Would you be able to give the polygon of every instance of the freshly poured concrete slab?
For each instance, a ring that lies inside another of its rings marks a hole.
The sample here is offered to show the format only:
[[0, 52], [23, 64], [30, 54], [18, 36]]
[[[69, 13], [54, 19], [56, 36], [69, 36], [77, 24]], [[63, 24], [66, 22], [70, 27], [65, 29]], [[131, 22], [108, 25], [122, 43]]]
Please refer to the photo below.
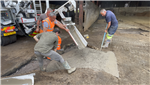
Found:
[[2, 78], [1, 81], [1, 85], [34, 85], [34, 77], [32, 77], [36, 74], [32, 73], [34, 74], [31, 74], [19, 76], [6, 78]]
[[[116, 77], [119, 77], [119, 73], [117, 64], [117, 60], [114, 53], [112, 51], [108, 51], [107, 53], [101, 51], [88, 48], [86, 48], [79, 50], [80, 49], [75, 49], [66, 53], [63, 55], [62, 55], [65, 60], [69, 63], [71, 67], [84, 68], [89, 68], [94, 70], [95, 71], [99, 71], [103, 70], [108, 73]], [[61, 64], [61, 63], [54, 61], [52, 62], [50, 62], [47, 67], [47, 71], [50, 72], [62, 69], [64, 69], [62, 65]], [[56, 70], [53, 70], [54, 69]]]

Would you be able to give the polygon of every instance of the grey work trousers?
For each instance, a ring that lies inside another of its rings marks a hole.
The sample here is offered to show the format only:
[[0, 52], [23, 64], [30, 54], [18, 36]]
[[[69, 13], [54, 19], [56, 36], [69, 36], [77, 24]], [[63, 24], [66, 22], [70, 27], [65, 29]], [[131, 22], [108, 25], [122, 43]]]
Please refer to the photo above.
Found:
[[52, 50], [51, 50], [47, 53], [43, 53], [36, 51], [33, 52], [36, 54], [36, 55], [39, 62], [40, 69], [42, 70], [43, 68], [43, 57], [45, 56], [51, 58], [51, 60], [54, 60], [59, 62], [63, 64], [64, 62], [64, 61], [63, 57], [56, 52]]

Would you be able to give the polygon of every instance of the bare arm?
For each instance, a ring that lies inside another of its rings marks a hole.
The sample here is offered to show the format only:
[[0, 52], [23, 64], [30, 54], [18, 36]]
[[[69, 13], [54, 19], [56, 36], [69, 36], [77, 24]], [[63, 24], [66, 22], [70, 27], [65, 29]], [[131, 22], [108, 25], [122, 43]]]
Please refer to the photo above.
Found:
[[57, 48], [53, 50], [56, 52], [57, 50]]
[[38, 42], [39, 40], [36, 36], [33, 37], [35, 40], [36, 41]]
[[34, 40], [38, 42], [40, 38], [43, 33], [39, 33], [41, 34], [38, 34], [32, 38], [36, 39]]
[[107, 29], [105, 30], [106, 34], [111, 24], [111, 20], [109, 23], [108, 21]]
[[68, 33], [69, 31], [70, 30], [65, 28], [67, 27], [61, 23], [57, 20], [57, 24], [56, 25], [60, 28], [66, 30]]
[[36, 31], [39, 32], [40, 28], [39, 29], [40, 21], [41, 20], [37, 20], [37, 26]]
[[47, 32], [47, 30], [48, 28], [43, 26], [43, 32]]

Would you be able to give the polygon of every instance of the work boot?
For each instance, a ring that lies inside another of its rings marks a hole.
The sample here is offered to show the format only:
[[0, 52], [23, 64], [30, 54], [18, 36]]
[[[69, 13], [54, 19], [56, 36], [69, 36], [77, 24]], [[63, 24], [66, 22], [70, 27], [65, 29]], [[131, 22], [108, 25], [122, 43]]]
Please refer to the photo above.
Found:
[[63, 64], [63, 65], [65, 68], [65, 70], [66, 68], [69, 74], [75, 71], [77, 69], [75, 67], [73, 68], [70, 67], [67, 61], [66, 60]]
[[45, 72], [46, 70], [46, 68], [40, 68], [40, 72], [41, 71]]
[[109, 44], [109, 42], [106, 42], [104, 46], [101, 47], [105, 48], [108, 48]]
[[75, 66], [74, 68], [68, 69], [68, 73], [70, 74], [76, 70]]

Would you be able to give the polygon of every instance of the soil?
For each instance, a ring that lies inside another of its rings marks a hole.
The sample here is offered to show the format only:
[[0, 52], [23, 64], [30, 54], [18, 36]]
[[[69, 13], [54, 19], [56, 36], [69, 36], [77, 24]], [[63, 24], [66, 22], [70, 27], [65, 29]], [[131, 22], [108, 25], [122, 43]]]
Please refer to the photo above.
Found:
[[144, 11], [146, 12], [138, 13], [134, 13], [135, 16], [143, 16], [150, 17], [150, 11]]
[[[31, 69], [33, 67], [34, 70], [29, 70], [23, 73], [18, 71], [18, 75], [17, 73], [10, 76], [24, 75], [22, 74], [32, 73], [36, 73], [35, 77], [34, 75], [35, 85], [101, 85], [117, 85], [134, 85], [132, 84], [139, 85], [148, 85], [150, 84], [149, 79], [150, 81], [150, 69], [149, 64], [150, 56], [150, 38], [149, 31], [150, 29], [149, 24], [150, 20], [146, 17], [126, 16], [117, 16], [117, 18], [119, 22], [118, 30], [117, 31], [114, 35], [113, 39], [108, 49], [102, 49], [103, 52], [112, 51], [114, 52], [117, 59], [119, 73], [120, 77], [118, 78], [115, 77], [103, 71], [96, 72], [90, 68], [77, 68], [77, 69], [74, 73], [70, 74], [67, 73], [66, 70], [60, 70], [53, 72], [41, 72], [39, 71], [37, 61], [33, 61], [30, 63], [34, 62], [33, 66], [27, 69]], [[88, 43], [90, 46], [98, 48], [96, 51], [100, 49], [106, 23], [104, 19], [99, 19], [85, 32], [81, 34], [83, 35], [88, 34], [90, 38], [86, 39]], [[63, 37], [62, 46], [63, 47], [67, 44], [72, 44], [73, 42], [69, 36], [63, 32], [62, 37]], [[45, 64], [46, 64], [50, 61], [46, 60], [44, 60]]]
[[42, 85], [40, 84], [49, 85], [91, 85], [89, 84], [93, 85], [100, 84], [105, 85], [118, 84], [118, 79], [102, 71], [100, 72], [94, 72], [94, 71], [90, 69], [86, 69], [82, 68], [81, 70], [80, 68], [76, 70], [77, 71], [71, 74], [66, 73], [66, 70], [63, 70], [50, 73], [40, 72], [36, 73], [37, 75], [35, 77], [35, 85]]
[[[83, 68], [77, 69], [77, 71], [72, 74], [71, 75], [67, 74], [65, 70], [51, 73], [47, 73], [43, 72], [40, 76], [42, 80], [39, 79], [40, 77], [37, 78], [40, 80], [36, 80], [35, 78], [35, 85], [41, 84], [42, 83], [56, 85], [82, 85], [86, 85], [90, 84], [94, 85], [99, 84], [105, 85], [120, 84], [118, 85], [127, 84], [142, 84], [149, 85], [149, 76], [150, 72], [149, 63], [149, 54], [150, 52], [149, 47], [150, 49], [149, 43], [150, 45], [149, 38], [150, 36], [141, 35], [140, 33], [145, 32], [149, 34], [149, 20], [144, 17], [135, 17], [131, 16], [131, 17], [122, 16], [118, 16], [119, 25], [118, 30], [114, 36], [111, 44], [108, 49], [102, 49], [102, 51], [113, 51], [115, 54], [118, 62], [118, 66], [120, 78], [118, 79], [115, 77], [105, 72], [96, 72], [89, 68], [90, 69], [85, 69]], [[100, 49], [101, 43], [103, 36], [104, 31], [106, 24], [104, 19], [100, 19], [93, 24], [88, 31], [84, 32], [83, 35], [88, 33], [89, 37], [87, 40], [89, 45], [91, 45]], [[47, 78], [43, 79], [42, 78], [46, 77]], [[49, 78], [48, 81], [46, 79]]]

